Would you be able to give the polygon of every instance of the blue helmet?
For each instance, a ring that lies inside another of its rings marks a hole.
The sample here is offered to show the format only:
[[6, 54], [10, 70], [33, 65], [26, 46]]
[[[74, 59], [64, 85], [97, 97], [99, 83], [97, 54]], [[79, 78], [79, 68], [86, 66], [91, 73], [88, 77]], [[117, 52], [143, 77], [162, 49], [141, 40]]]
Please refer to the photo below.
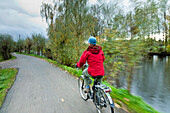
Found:
[[95, 37], [91, 36], [90, 38], [89, 36], [88, 42], [93, 45], [97, 45], [96, 44], [97, 41]]

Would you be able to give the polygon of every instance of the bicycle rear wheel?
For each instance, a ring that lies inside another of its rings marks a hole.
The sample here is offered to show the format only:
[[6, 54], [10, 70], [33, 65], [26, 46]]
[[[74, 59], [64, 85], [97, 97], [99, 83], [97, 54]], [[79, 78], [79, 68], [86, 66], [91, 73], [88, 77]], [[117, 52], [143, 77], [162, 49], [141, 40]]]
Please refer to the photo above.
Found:
[[114, 113], [114, 108], [110, 106], [110, 104], [108, 98], [106, 94], [102, 89], [98, 88], [98, 90], [94, 92], [94, 103], [96, 107], [98, 113]]
[[84, 92], [85, 86], [84, 77], [85, 76], [81, 75], [78, 80], [78, 86], [80, 94], [83, 99], [83, 100], [87, 101], [89, 99], [87, 93]]

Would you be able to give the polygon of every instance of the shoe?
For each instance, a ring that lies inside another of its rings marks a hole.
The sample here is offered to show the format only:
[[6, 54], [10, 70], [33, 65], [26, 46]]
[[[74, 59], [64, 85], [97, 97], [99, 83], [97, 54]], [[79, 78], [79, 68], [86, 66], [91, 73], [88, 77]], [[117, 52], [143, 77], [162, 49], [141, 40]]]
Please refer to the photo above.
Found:
[[87, 86], [84, 90], [85, 94], [86, 93], [90, 92], [90, 86]]

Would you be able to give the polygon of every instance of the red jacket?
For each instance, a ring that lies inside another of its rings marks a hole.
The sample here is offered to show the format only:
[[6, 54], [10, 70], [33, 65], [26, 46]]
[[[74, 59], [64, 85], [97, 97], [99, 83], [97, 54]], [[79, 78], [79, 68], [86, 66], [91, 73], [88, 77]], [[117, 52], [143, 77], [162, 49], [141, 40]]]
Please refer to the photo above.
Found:
[[91, 76], [95, 77], [96, 76], [104, 76], [105, 73], [103, 63], [105, 59], [104, 54], [101, 47], [99, 46], [90, 46], [87, 48], [88, 49], [84, 51], [78, 63], [77, 64], [78, 67], [82, 67], [86, 62], [86, 60], [89, 66], [88, 68], [88, 72]]

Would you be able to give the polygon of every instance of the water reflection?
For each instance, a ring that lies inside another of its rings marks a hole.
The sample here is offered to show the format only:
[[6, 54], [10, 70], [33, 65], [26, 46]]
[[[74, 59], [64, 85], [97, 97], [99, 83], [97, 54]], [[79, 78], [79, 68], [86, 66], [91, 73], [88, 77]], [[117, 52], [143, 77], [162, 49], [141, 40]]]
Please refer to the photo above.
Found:
[[143, 62], [142, 67], [143, 68], [137, 69], [136, 70], [136, 74], [135, 72], [132, 86], [132, 90], [131, 90], [133, 94], [143, 97], [144, 101], [151, 105], [152, 106], [157, 110], [163, 113], [169, 113], [170, 109], [169, 105], [170, 105], [170, 66], [170, 57], [163, 57], [153, 56], [153, 59], [149, 60]]

